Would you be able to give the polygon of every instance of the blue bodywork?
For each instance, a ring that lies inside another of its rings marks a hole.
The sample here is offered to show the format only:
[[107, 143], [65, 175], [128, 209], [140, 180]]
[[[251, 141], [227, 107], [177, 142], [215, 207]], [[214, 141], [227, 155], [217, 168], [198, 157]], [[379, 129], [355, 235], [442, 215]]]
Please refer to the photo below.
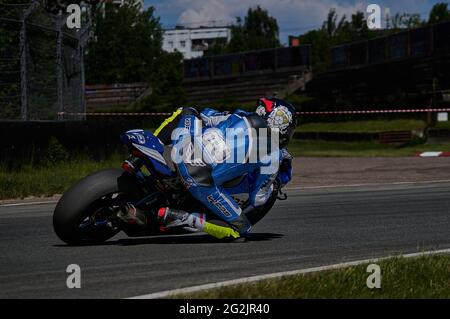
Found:
[[[137, 129], [128, 131], [121, 135], [121, 139], [124, 144], [133, 146], [147, 156], [153, 167], [158, 173], [168, 176], [172, 176], [173, 173], [168, 166], [163, 156], [164, 150], [164, 146], [157, 137], [154, 136], [150, 131], [146, 131], [141, 129]], [[146, 166], [149, 171], [153, 171], [152, 167]]]
[[[159, 173], [168, 177], [173, 177], [175, 174], [168, 166], [163, 156], [164, 146], [156, 136], [154, 136], [152, 132], [139, 129], [133, 129], [135, 130], [130, 130], [124, 133], [120, 136], [122, 142], [126, 145], [132, 145], [147, 156], [149, 163], [145, 163], [146, 168], [151, 172], [155, 170]], [[252, 174], [248, 174], [246, 178], [243, 178], [241, 182], [231, 187], [226, 187], [230, 194], [247, 194], [251, 188], [251, 184], [254, 182]], [[240, 175], [245, 175], [249, 172], [246, 170], [238, 173]], [[245, 196], [243, 200], [246, 200], [248, 196]], [[227, 167], [228, 171], [231, 167]]]

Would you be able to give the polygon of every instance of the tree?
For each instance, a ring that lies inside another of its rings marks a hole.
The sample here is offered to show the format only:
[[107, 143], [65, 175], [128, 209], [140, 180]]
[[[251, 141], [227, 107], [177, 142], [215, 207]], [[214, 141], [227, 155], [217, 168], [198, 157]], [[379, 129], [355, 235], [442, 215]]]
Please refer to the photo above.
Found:
[[450, 11], [448, 8], [448, 3], [436, 3], [432, 8], [429, 15], [428, 23], [430, 24], [447, 21], [450, 21]]
[[391, 20], [393, 28], [393, 29], [397, 29], [404, 28], [409, 29], [419, 27], [423, 25], [423, 21], [420, 19], [420, 15], [418, 14], [411, 14], [407, 13], [399, 14], [401, 13], [396, 13], [392, 18]]
[[84, 4], [96, 5], [101, 1], [99, 0], [56, 0], [58, 1], [52, 0], [40, 0], [41, 5], [48, 13], [56, 15], [62, 10], [63, 14], [66, 12], [66, 8], [71, 4], [81, 4], [81, 2], [86, 3]]
[[117, 7], [106, 4], [105, 8], [95, 7], [92, 13], [94, 17], [94, 36], [88, 45], [86, 55], [86, 73], [87, 83], [104, 84], [140, 82], [148, 82], [152, 89], [152, 95], [139, 102], [139, 108], [150, 110], [164, 105], [168, 107], [178, 105], [183, 102], [184, 95], [181, 88], [182, 76], [182, 56], [179, 52], [169, 53], [162, 50], [162, 28], [158, 17], [154, 17], [154, 8], [150, 7], [141, 13], [137, 2], [133, 0], [126, 0], [124, 5]]
[[236, 25], [232, 27], [232, 35], [230, 43], [226, 46], [225, 51], [228, 52], [237, 52], [279, 47], [280, 46], [279, 37], [279, 28], [276, 19], [270, 16], [267, 11], [259, 6], [255, 8], [249, 8], [243, 24], [240, 18], [236, 18]]
[[364, 14], [363, 12], [357, 11], [354, 15], [353, 13], [349, 22], [344, 14], [339, 20], [339, 23], [335, 24], [338, 18], [336, 14], [334, 9], [331, 9], [328, 15], [327, 19], [322, 26], [322, 30], [325, 30], [329, 36], [332, 43], [335, 44], [346, 42], [363, 40], [371, 37], [370, 29], [368, 29]]
[[402, 23], [402, 15], [400, 13], [396, 13], [391, 19], [392, 28], [395, 29], [397, 29], [401, 27]]
[[335, 9], [333, 8], [331, 9], [330, 9], [326, 19], [323, 23], [322, 28], [322, 30], [326, 31], [326, 32], [330, 38], [331, 37], [335, 36], [338, 31], [342, 28], [346, 21], [345, 22], [346, 19], [345, 14], [337, 24], [337, 19], [338, 17]]
[[368, 39], [376, 35], [368, 29], [365, 18], [363, 13], [359, 11], [352, 15], [349, 22], [344, 14], [340, 19], [337, 15], [335, 9], [331, 9], [328, 14], [320, 29], [310, 31], [300, 36], [300, 43], [305, 44], [311, 44], [311, 51], [312, 65], [315, 71], [318, 72], [324, 71], [328, 66], [332, 47], [338, 44], [348, 42]]
[[181, 85], [183, 79], [182, 66], [183, 55], [179, 52], [169, 53], [164, 52], [158, 59], [158, 67], [152, 75], [154, 81], [150, 81], [153, 85], [153, 95], [148, 102], [143, 108], [149, 110], [154, 109], [156, 104], [174, 107], [178, 107], [185, 102], [185, 95]]
[[352, 32], [351, 37], [351, 41], [354, 41], [366, 39], [373, 37], [373, 35], [368, 28], [364, 13], [360, 11], [357, 11], [356, 13], [352, 15], [352, 18], [350, 23]]
[[299, 37], [300, 43], [303, 44], [311, 44], [311, 62], [315, 72], [319, 72], [324, 71], [329, 63], [329, 58], [332, 44], [330, 44], [330, 37], [328, 33], [323, 29], [309, 31]]
[[118, 8], [107, 4], [104, 9], [100, 6], [93, 8], [94, 24], [94, 37], [88, 45], [86, 52], [86, 74], [88, 83], [107, 83], [151, 81], [151, 75], [157, 73], [158, 61], [162, 54], [162, 29], [158, 18], [154, 16], [154, 8], [150, 7], [141, 13], [134, 0], [126, 0], [125, 4]]
[[421, 14], [408, 14], [410, 15], [406, 15], [404, 20], [404, 24], [407, 29], [417, 28], [422, 26], [425, 23], [421, 20], [420, 15]]

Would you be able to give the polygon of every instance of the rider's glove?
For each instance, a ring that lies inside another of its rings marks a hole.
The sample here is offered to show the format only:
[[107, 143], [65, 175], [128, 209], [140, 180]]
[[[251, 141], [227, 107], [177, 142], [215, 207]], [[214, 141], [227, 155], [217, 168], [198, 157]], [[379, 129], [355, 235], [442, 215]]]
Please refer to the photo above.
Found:
[[292, 168], [291, 163], [290, 161], [285, 159], [286, 160], [283, 160], [280, 166], [279, 175], [278, 175], [281, 185], [281, 186], [285, 186], [292, 178]]
[[280, 163], [278, 178], [278, 179], [282, 188], [284, 186], [292, 179], [292, 161], [293, 157], [288, 153], [286, 149], [282, 149], [281, 151], [282, 159]]

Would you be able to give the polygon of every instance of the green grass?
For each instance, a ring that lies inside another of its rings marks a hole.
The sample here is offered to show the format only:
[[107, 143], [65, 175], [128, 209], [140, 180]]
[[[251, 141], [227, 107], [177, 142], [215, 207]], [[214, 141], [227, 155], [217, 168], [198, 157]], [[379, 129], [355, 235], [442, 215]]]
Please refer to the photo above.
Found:
[[446, 121], [448, 122], [436, 122], [436, 123], [435, 127], [432, 128], [439, 129], [448, 129], [446, 130], [450, 129], [450, 121]]
[[369, 289], [365, 283], [370, 273], [366, 272], [368, 264], [327, 271], [283, 277], [279, 279], [272, 279], [250, 284], [246, 284], [205, 291], [191, 294], [174, 296], [174, 298], [187, 298], [191, 299], [200, 298], [274, 298], [278, 299], [299, 298], [389, 298], [395, 299], [400, 298], [450, 298], [450, 255], [432, 256], [414, 258], [394, 258], [378, 262], [381, 270], [381, 288]]
[[421, 144], [398, 147], [381, 144], [377, 142], [334, 142], [315, 140], [293, 140], [289, 146], [289, 151], [293, 156], [324, 157], [387, 157], [412, 156], [418, 152], [431, 151], [450, 151], [450, 142], [445, 143]]
[[70, 186], [78, 180], [92, 172], [105, 168], [119, 167], [123, 159], [119, 155], [115, 155], [105, 161], [99, 162], [93, 161], [86, 157], [76, 157], [64, 162], [57, 163], [46, 166], [34, 167], [31, 165], [25, 165], [18, 171], [9, 171], [4, 168], [0, 168], [0, 199], [21, 198], [32, 196], [49, 196], [62, 193]]
[[426, 127], [426, 123], [420, 120], [406, 119], [401, 119], [397, 120], [381, 120], [359, 121], [338, 122], [330, 123], [326, 122], [320, 123], [308, 123], [302, 124], [297, 127], [297, 132], [317, 132], [362, 133], [374, 133], [386, 131], [401, 131], [417, 129], [423, 129]]

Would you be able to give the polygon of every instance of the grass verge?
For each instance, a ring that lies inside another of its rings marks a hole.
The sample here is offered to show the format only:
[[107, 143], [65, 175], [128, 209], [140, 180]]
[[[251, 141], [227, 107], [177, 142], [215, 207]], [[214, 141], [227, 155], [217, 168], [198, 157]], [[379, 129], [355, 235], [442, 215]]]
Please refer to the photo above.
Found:
[[375, 142], [335, 142], [315, 140], [293, 140], [289, 145], [289, 151], [293, 156], [324, 157], [388, 157], [411, 156], [415, 155], [416, 153], [428, 151], [450, 151], [450, 142], [444, 143], [422, 144], [402, 146], [391, 146], [382, 144]]
[[450, 121], [446, 121], [448, 122], [437, 122], [434, 128], [437, 129], [444, 129], [449, 130], [450, 128]]
[[296, 130], [299, 132], [323, 132], [346, 133], [374, 133], [388, 131], [402, 131], [418, 129], [424, 129], [426, 125], [425, 121], [410, 119], [399, 119], [397, 120], [378, 120], [358, 121], [336, 122], [329, 122], [307, 123], [298, 126]]
[[123, 159], [119, 155], [115, 155], [104, 161], [100, 162], [94, 161], [86, 157], [71, 158], [67, 161], [39, 167], [34, 167], [31, 165], [24, 165], [20, 171], [9, 171], [4, 168], [0, 168], [0, 199], [23, 198], [30, 196], [49, 196], [62, 193], [70, 186], [78, 180], [92, 172], [105, 168], [119, 167]]
[[249, 284], [245, 284], [227, 287], [190, 294], [173, 296], [176, 298], [187, 298], [191, 299], [202, 298], [274, 298], [278, 299], [295, 298], [389, 298], [393, 299], [416, 298], [450, 298], [450, 255], [425, 256], [417, 258], [394, 258], [378, 262], [381, 270], [381, 288], [369, 289], [366, 284], [366, 280], [371, 273], [366, 272], [368, 264], [334, 270], [283, 277], [278, 279], [271, 279]]

